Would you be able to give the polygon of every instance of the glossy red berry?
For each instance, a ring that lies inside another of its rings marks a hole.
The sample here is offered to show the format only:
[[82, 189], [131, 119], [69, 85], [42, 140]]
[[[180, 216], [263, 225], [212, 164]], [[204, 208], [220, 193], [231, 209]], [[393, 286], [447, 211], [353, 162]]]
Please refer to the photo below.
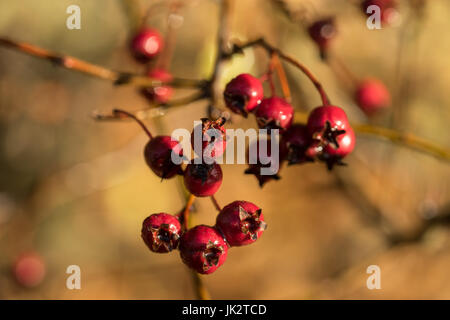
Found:
[[223, 177], [222, 172], [220, 165], [216, 163], [210, 164], [203, 163], [199, 164], [191, 163], [186, 168], [184, 174], [184, 183], [189, 192], [194, 195], [198, 197], [205, 197], [214, 195], [221, 186]]
[[12, 271], [17, 283], [24, 287], [29, 288], [35, 287], [42, 283], [46, 273], [46, 265], [44, 260], [38, 253], [34, 252], [27, 252], [20, 255], [16, 260], [13, 266]]
[[228, 250], [227, 244], [220, 233], [216, 228], [203, 225], [199, 225], [184, 233], [181, 239], [179, 248], [182, 261], [190, 268], [202, 274], [208, 274], [212, 273], [224, 263], [226, 259]]
[[[281, 178], [278, 174], [283, 162], [286, 157], [286, 149], [280, 144], [276, 144], [276, 155], [272, 153], [271, 139], [258, 139], [250, 144], [247, 153], [247, 158], [250, 166], [243, 172], [246, 174], [253, 174], [257, 179], [260, 187], [262, 187], [268, 182], [272, 180], [278, 180]], [[265, 151], [260, 147], [265, 144]], [[262, 172], [264, 168], [268, 172]], [[278, 164], [273, 162], [278, 161]], [[251, 150], [252, 154], [249, 154]], [[261, 149], [262, 156], [260, 153]]]
[[151, 251], [158, 253], [167, 253], [177, 248], [178, 246], [179, 240], [181, 233], [181, 226], [179, 220], [175, 216], [165, 213], [159, 213], [155, 214], [152, 214], [143, 221], [141, 236], [145, 243]]
[[133, 55], [137, 61], [143, 63], [147, 62], [161, 52], [163, 44], [163, 38], [157, 30], [149, 28], [146, 28], [139, 31], [132, 40], [131, 44], [131, 48]]
[[317, 107], [310, 112], [307, 122], [307, 129], [310, 136], [321, 132], [325, 127], [327, 122], [329, 122], [332, 131], [341, 130], [346, 130], [349, 126], [348, 118], [344, 110], [339, 107], [335, 106], [321, 106]]
[[263, 129], [277, 129], [284, 130], [288, 129], [291, 125], [293, 120], [294, 110], [292, 106], [288, 102], [281, 98], [278, 97], [264, 98], [258, 107], [255, 112], [255, 114], [259, 127]]
[[378, 111], [385, 108], [389, 107], [391, 102], [391, 98], [390, 94], [388, 90], [382, 82], [376, 79], [367, 79], [362, 81], [357, 88], [355, 95], [355, 98], [358, 105], [368, 116], [372, 115]]
[[373, 13], [374, 12], [368, 13], [367, 11], [368, 7], [374, 5], [378, 6], [380, 9], [381, 18], [381, 22], [384, 24], [389, 24], [393, 22], [397, 16], [397, 2], [394, 0], [366, 0], [362, 2], [361, 7], [364, 13], [368, 16], [372, 15]]
[[248, 113], [252, 111], [256, 108], [263, 98], [263, 87], [260, 80], [256, 78], [249, 74], [240, 74], [229, 82], [226, 86], [224, 93], [224, 99], [227, 106], [230, 110], [238, 114], [240, 114], [246, 117]]
[[336, 31], [336, 27], [335, 22], [333, 16], [328, 18], [323, 19], [313, 22], [308, 28], [308, 32], [311, 38], [318, 46], [322, 57], [324, 58], [327, 50], [332, 40], [335, 36], [337, 32]]
[[[196, 126], [193, 130], [191, 137], [191, 142], [192, 148], [196, 151], [195, 143], [198, 138], [200, 143], [201, 148], [200, 151], [202, 155], [214, 159], [214, 158], [222, 156], [226, 148], [226, 130], [224, 126], [226, 119], [222, 117], [215, 120], [210, 120], [207, 118], [201, 118], [202, 123]], [[195, 135], [198, 130], [201, 134]]]
[[310, 113], [307, 124], [307, 130], [313, 141], [306, 152], [307, 157], [314, 157], [327, 163], [328, 168], [331, 169], [336, 164], [343, 165], [342, 158], [349, 154], [353, 149], [355, 145], [355, 136], [344, 110], [335, 106], [322, 106], [316, 108]]
[[243, 201], [234, 201], [223, 208], [217, 217], [216, 222], [216, 226], [222, 233], [230, 246], [241, 246], [250, 244], [256, 241], [261, 236], [267, 225], [264, 221], [264, 217], [260, 208], [251, 202]]
[[154, 79], [155, 85], [151, 88], [146, 88], [142, 89], [142, 93], [150, 102], [155, 103], [163, 104], [168, 102], [171, 98], [174, 92], [173, 88], [169, 85], [164, 85], [164, 83], [167, 83], [173, 80], [172, 74], [167, 71], [163, 69], [153, 69], [148, 72], [148, 77]]
[[177, 164], [172, 161], [172, 152], [179, 155], [180, 157], [184, 154], [181, 145], [178, 141], [174, 141], [170, 136], [158, 136], [153, 138], [149, 141], [145, 147], [144, 152], [144, 156], [147, 164], [152, 170], [156, 175], [164, 179], [168, 179], [178, 174], [182, 174], [181, 163]]
[[312, 140], [309, 134], [306, 126], [302, 124], [293, 124], [287, 131], [283, 133], [280, 148], [283, 148], [289, 165], [296, 164], [313, 161], [313, 158], [310, 158], [306, 153], [307, 150]]
[[337, 136], [338, 148], [333, 144], [328, 144], [324, 147], [323, 152], [323, 157], [327, 158], [329, 157], [342, 159], [343, 158], [352, 152], [355, 146], [355, 135], [353, 129], [350, 127], [348, 127], [345, 133]]

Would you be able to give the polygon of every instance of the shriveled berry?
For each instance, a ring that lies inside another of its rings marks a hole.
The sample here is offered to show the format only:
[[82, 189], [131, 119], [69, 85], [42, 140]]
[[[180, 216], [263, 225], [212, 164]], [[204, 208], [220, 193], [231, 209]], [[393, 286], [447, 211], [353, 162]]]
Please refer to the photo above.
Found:
[[279, 97], [264, 98], [258, 107], [255, 112], [255, 114], [259, 128], [266, 129], [277, 129], [284, 130], [288, 129], [291, 125], [293, 120], [294, 110], [292, 106], [288, 102], [283, 99]]
[[210, 196], [215, 194], [220, 187], [222, 183], [222, 171], [220, 165], [216, 163], [210, 164], [203, 163], [199, 164], [191, 163], [187, 165], [184, 174], [184, 183], [189, 192], [194, 195], [198, 197], [205, 197]]
[[171, 178], [177, 174], [182, 174], [181, 164], [175, 164], [172, 160], [172, 152], [177, 153], [180, 157], [183, 155], [183, 151], [181, 145], [178, 141], [174, 141], [170, 136], [158, 136], [153, 138], [149, 141], [145, 147], [144, 152], [144, 156], [147, 164], [152, 170], [156, 175], [164, 179], [168, 179]]
[[192, 147], [196, 152], [195, 143], [197, 129], [202, 134], [197, 137], [201, 141], [200, 146], [201, 144], [201, 155], [214, 159], [214, 158], [222, 156], [226, 148], [226, 130], [224, 127], [225, 122], [226, 122], [225, 118], [221, 117], [214, 121], [207, 118], [201, 118], [202, 123], [196, 126], [193, 131], [191, 135], [191, 143]]
[[321, 55], [323, 58], [326, 56], [326, 52], [332, 40], [335, 36], [337, 32], [336, 31], [336, 27], [334, 17], [330, 17], [313, 22], [308, 28], [308, 32], [313, 41], [318, 45]]
[[150, 88], [143, 88], [141, 92], [151, 103], [158, 103], [163, 104], [168, 102], [171, 98], [174, 92], [173, 88], [169, 85], [164, 85], [164, 83], [167, 83], [173, 80], [173, 75], [164, 69], [153, 69], [148, 72], [148, 77], [154, 79], [154, 86]]
[[35, 287], [42, 283], [46, 273], [46, 265], [44, 260], [38, 253], [34, 252], [27, 252], [20, 255], [16, 260], [13, 266], [12, 271], [14, 276], [17, 283], [24, 287], [29, 288]]
[[378, 111], [385, 108], [389, 107], [391, 102], [391, 98], [390, 94], [388, 90], [382, 82], [376, 79], [366, 79], [359, 84], [356, 91], [355, 96], [356, 101], [359, 107], [369, 116], [374, 114]]
[[227, 106], [230, 110], [238, 114], [240, 114], [246, 117], [248, 113], [252, 111], [256, 108], [263, 98], [263, 87], [260, 80], [256, 78], [249, 74], [240, 74], [229, 82], [226, 86], [224, 93], [224, 99]]
[[[262, 138], [251, 143], [248, 148], [247, 155], [249, 166], [244, 172], [246, 174], [252, 174], [257, 178], [260, 187], [263, 187], [268, 181], [281, 179], [278, 173], [286, 156], [287, 149], [275, 141], [273, 142], [275, 147], [276, 147], [274, 153], [272, 150], [272, 143], [271, 139], [266, 139]], [[265, 146], [265, 149], [261, 146]]]
[[141, 236], [145, 243], [151, 251], [158, 253], [167, 253], [177, 248], [178, 246], [179, 240], [181, 233], [181, 226], [179, 220], [175, 216], [165, 213], [159, 213], [155, 214], [152, 214], [143, 221]]
[[368, 7], [374, 5], [378, 6], [380, 8], [381, 22], [384, 24], [390, 24], [394, 21], [397, 16], [397, 1], [393, 0], [366, 0], [361, 3], [361, 7], [364, 13], [368, 16], [372, 15], [374, 13], [372, 12], [367, 12]]
[[179, 248], [182, 261], [190, 268], [202, 274], [210, 274], [217, 270], [225, 261], [227, 256], [228, 248], [226, 243], [219, 231], [216, 228], [203, 225], [199, 225], [184, 233], [181, 239]]
[[300, 164], [306, 162], [310, 162], [314, 160], [305, 153], [311, 142], [311, 137], [308, 133], [307, 127], [302, 124], [293, 124], [287, 131], [283, 133], [280, 147], [287, 151], [285, 151], [287, 160], [289, 165], [296, 164]]
[[245, 201], [234, 201], [223, 208], [217, 217], [216, 222], [216, 226], [222, 233], [230, 246], [241, 246], [250, 244], [256, 241], [261, 235], [268, 225], [264, 222], [264, 218], [261, 209], [253, 203]]
[[133, 55], [138, 62], [145, 63], [147, 62], [161, 52], [163, 45], [163, 39], [159, 32], [155, 29], [148, 28], [144, 28], [139, 31], [132, 40], [131, 44], [131, 48]]

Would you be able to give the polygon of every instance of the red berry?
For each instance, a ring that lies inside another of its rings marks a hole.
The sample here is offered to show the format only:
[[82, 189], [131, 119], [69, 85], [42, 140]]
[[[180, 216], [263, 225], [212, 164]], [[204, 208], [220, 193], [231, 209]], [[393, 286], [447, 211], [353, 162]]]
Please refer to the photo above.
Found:
[[341, 159], [352, 152], [355, 146], [355, 135], [353, 129], [350, 127], [348, 127], [345, 133], [337, 136], [337, 140], [339, 147], [336, 148], [333, 144], [328, 144], [324, 147], [323, 151], [324, 157], [340, 158]]
[[144, 150], [144, 156], [147, 164], [152, 170], [156, 175], [164, 179], [168, 179], [171, 178], [177, 174], [182, 174], [181, 164], [175, 164], [172, 160], [172, 151], [181, 156], [183, 155], [183, 151], [181, 146], [179, 142], [175, 141], [169, 136], [158, 136], [151, 139], [147, 144]]
[[204, 118], [201, 119], [202, 123], [195, 127], [191, 135], [191, 143], [192, 147], [196, 152], [195, 145], [195, 141], [196, 137], [195, 132], [199, 129], [201, 132], [201, 136], [198, 137], [201, 139], [201, 154], [204, 155], [206, 149], [206, 156], [213, 158], [222, 156], [226, 148], [226, 129], [224, 128], [225, 118], [222, 117], [214, 121]]
[[45, 262], [42, 257], [38, 254], [34, 252], [29, 252], [21, 255], [17, 258], [13, 266], [12, 272], [17, 282], [21, 285], [25, 287], [30, 288], [38, 286], [43, 280], [45, 276], [46, 272], [46, 267]]
[[205, 197], [210, 196], [215, 194], [220, 187], [222, 182], [222, 176], [223, 178], [221, 167], [217, 163], [209, 164], [202, 163], [200, 164], [191, 163], [186, 167], [184, 175], [184, 183], [189, 192], [194, 195], [198, 197]]
[[355, 143], [355, 136], [345, 113], [341, 108], [334, 106], [323, 106], [316, 108], [310, 113], [307, 124], [308, 134], [312, 137], [313, 141], [306, 152], [307, 157], [315, 157], [327, 163], [329, 170], [336, 164], [343, 165], [341, 160], [353, 150]]
[[154, 29], [146, 28], [139, 31], [132, 40], [131, 45], [131, 49], [134, 56], [137, 61], [144, 63], [155, 57], [162, 49], [163, 43], [163, 39], [158, 31]]
[[224, 97], [227, 107], [237, 114], [240, 114], [246, 117], [248, 113], [252, 111], [256, 108], [263, 98], [263, 87], [260, 80], [256, 78], [249, 74], [240, 74], [229, 82], [226, 86], [224, 93]]
[[199, 225], [184, 233], [180, 241], [180, 247], [179, 245], [181, 259], [188, 267], [202, 274], [209, 274], [213, 272], [225, 262], [227, 255], [228, 248], [226, 243], [222, 236], [216, 228], [203, 225]]
[[291, 125], [293, 120], [294, 110], [292, 106], [287, 102], [283, 99], [278, 97], [264, 98], [261, 103], [256, 110], [255, 114], [259, 127], [265, 129], [277, 129], [284, 130], [288, 129]]
[[283, 133], [280, 148], [283, 148], [285, 151], [287, 160], [289, 165], [302, 163], [310, 161], [314, 160], [305, 153], [309, 146], [311, 142], [311, 137], [308, 133], [306, 125], [300, 124], [293, 124], [287, 131]]
[[181, 232], [181, 226], [179, 221], [176, 217], [166, 213], [156, 213], [158, 214], [153, 214], [146, 218], [143, 222], [141, 236], [145, 243], [151, 251], [159, 253], [167, 253], [177, 248]]
[[391, 102], [391, 98], [390, 94], [388, 90], [382, 82], [376, 79], [366, 79], [360, 83], [356, 91], [355, 97], [358, 105], [367, 115], [371, 115], [375, 113], [381, 109], [387, 108]]
[[334, 17], [328, 18], [316, 21], [308, 27], [308, 31], [309, 35], [318, 46], [320, 50], [322, 57], [325, 57], [326, 52], [332, 39], [336, 36], [336, 29]]
[[348, 118], [344, 110], [339, 107], [335, 106], [320, 106], [312, 110], [308, 118], [307, 122], [307, 126], [308, 134], [311, 136], [320, 132], [324, 129], [327, 122], [330, 124], [331, 130], [346, 130], [349, 126]]
[[[273, 180], [280, 180], [278, 173], [281, 167], [282, 163], [285, 159], [287, 150], [278, 143], [278, 148], [276, 151], [278, 154], [278, 160], [277, 160], [275, 155], [272, 155], [271, 140], [269, 139], [259, 139], [250, 144], [247, 153], [247, 158], [249, 163], [249, 167], [245, 170], [244, 174], [253, 174], [257, 178], [260, 187], [263, 187], [266, 182]], [[266, 152], [262, 152], [263, 154], [261, 157], [260, 152], [260, 148], [264, 143], [266, 147]], [[266, 167], [268, 172], [263, 174], [262, 169]], [[249, 154], [251, 150], [257, 154]], [[277, 167], [274, 162], [274, 161], [278, 161], [278, 165]]]
[[380, 9], [381, 18], [381, 22], [385, 24], [391, 24], [396, 17], [397, 13], [396, 9], [397, 5], [397, 4], [395, 0], [366, 0], [362, 2], [361, 6], [364, 13], [368, 16], [372, 15], [374, 13], [369, 13], [367, 12], [367, 8], [372, 5], [377, 5]]
[[241, 246], [250, 244], [256, 241], [261, 235], [268, 225], [264, 222], [264, 218], [260, 208], [251, 202], [243, 201], [234, 201], [223, 208], [217, 217], [216, 222], [216, 226], [222, 233], [230, 246]]
[[[171, 98], [174, 91], [172, 87], [168, 85], [162, 85], [165, 83], [172, 82], [173, 78], [172, 74], [167, 71], [163, 69], [153, 69], [148, 72], [148, 77], [155, 80], [155, 86], [151, 88], [146, 88], [142, 89], [142, 93], [150, 102], [163, 104], [168, 102]], [[156, 83], [160, 80], [160, 84]]]

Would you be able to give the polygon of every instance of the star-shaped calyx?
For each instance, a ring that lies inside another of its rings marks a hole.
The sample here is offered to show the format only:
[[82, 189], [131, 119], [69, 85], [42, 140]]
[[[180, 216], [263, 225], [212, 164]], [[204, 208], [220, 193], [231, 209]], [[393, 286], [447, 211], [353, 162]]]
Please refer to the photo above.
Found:
[[337, 140], [338, 136], [346, 133], [346, 131], [344, 130], [340, 130], [336, 127], [332, 127], [329, 121], [327, 120], [322, 130], [317, 132], [313, 134], [313, 140], [318, 141], [320, 142], [322, 147], [326, 145], [331, 144], [335, 149], [339, 148], [339, 144]]
[[271, 180], [280, 180], [281, 178], [278, 174], [268, 175], [262, 175], [261, 172], [261, 168], [264, 167], [270, 167], [270, 163], [269, 165], [254, 164], [250, 164], [248, 169], [244, 170], [244, 174], [254, 174], [257, 179], [260, 187], [263, 188], [264, 184]]
[[241, 206], [239, 206], [239, 210], [240, 226], [242, 233], [249, 235], [252, 240], [257, 240], [258, 236], [258, 232], [266, 230], [267, 224], [262, 220], [260, 218], [262, 210], [259, 209], [252, 213], [247, 211]]
[[150, 231], [152, 235], [153, 242], [152, 243], [152, 250], [158, 253], [162, 249], [166, 252], [170, 252], [178, 246], [178, 242], [180, 237], [175, 226], [171, 224], [162, 224], [158, 227], [150, 227]]
[[207, 244], [205, 249], [202, 254], [202, 255], [204, 259], [203, 267], [203, 271], [207, 271], [213, 266], [217, 267], [219, 263], [220, 256], [222, 255], [224, 251], [224, 247], [220, 245], [218, 241], [214, 241], [214, 242], [210, 240]]

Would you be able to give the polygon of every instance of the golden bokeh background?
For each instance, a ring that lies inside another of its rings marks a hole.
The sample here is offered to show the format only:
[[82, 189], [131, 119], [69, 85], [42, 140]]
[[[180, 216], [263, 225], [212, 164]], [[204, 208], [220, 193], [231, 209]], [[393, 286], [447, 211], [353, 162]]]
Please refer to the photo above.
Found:
[[[0, 46], [0, 299], [191, 299], [195, 297], [188, 269], [181, 263], [178, 253], [159, 255], [149, 252], [140, 237], [141, 220], [153, 212], [177, 213], [184, 205], [183, 192], [177, 179], [161, 182], [146, 166], [142, 154], [147, 138], [132, 122], [97, 122], [92, 117], [93, 111], [106, 112], [118, 107], [132, 111], [148, 108], [146, 100], [131, 86], [115, 87], [109, 82], [60, 68], [42, 60]], [[226, 264], [213, 274], [202, 278], [214, 299], [450, 299], [450, 233], [446, 225], [432, 226], [419, 240], [407, 241], [431, 217], [450, 214], [450, 168], [449, 163], [376, 138], [360, 135], [355, 152], [347, 159], [349, 167], [339, 167], [330, 174], [321, 163], [282, 168], [280, 182], [270, 182], [261, 190], [255, 178], [244, 174], [245, 165], [223, 165], [224, 181], [216, 196], [221, 205], [237, 200], [249, 200], [262, 207], [269, 228], [252, 246], [231, 249]], [[288, 11], [297, 12], [309, 7], [306, 19], [336, 14], [339, 34], [331, 50], [357, 75], [379, 77], [392, 92], [394, 102], [391, 111], [369, 120], [355, 105], [344, 84], [328, 65], [319, 59], [317, 50], [300, 23], [291, 21], [273, 0], [235, 0], [232, 15], [232, 37], [243, 41], [261, 36], [307, 65], [321, 81], [335, 104], [343, 107], [353, 122], [376, 124], [411, 133], [449, 148], [450, 88], [450, 3], [446, 0], [425, 0], [423, 16], [416, 15], [410, 1], [400, 1], [401, 24], [380, 30], [368, 30], [356, 1], [332, 0], [310, 1], [283, 1]], [[143, 72], [128, 54], [128, 40], [140, 14], [153, 2], [145, 0], [58, 0], [0, 0], [0, 36], [27, 42], [120, 71]], [[185, 1], [190, 3], [182, 9], [183, 23], [177, 30], [177, 40], [170, 70], [177, 77], [201, 79], [211, 74], [214, 59], [220, 1], [205, 0]], [[207, 103], [203, 101], [170, 110], [165, 116], [145, 121], [155, 134], [169, 134], [176, 128], [192, 129], [193, 121], [205, 116]], [[11, 266], [16, 256], [29, 251], [39, 252], [46, 264], [46, 277], [40, 285], [32, 289], [19, 286], [11, 275]], [[313, 87], [299, 71], [287, 65], [286, 69], [293, 96], [293, 106], [306, 112], [320, 103]], [[262, 51], [250, 49], [227, 64], [221, 83], [242, 72], [261, 74], [266, 70], [267, 59]], [[196, 223], [213, 224], [217, 213], [209, 199], [198, 199], [193, 217]], [[68, 290], [66, 268], [74, 264], [82, 267], [81, 290]], [[73, 3], [81, 7], [81, 30], [68, 30], [66, 8]], [[368, 265], [378, 265], [381, 269], [381, 290], [367, 290]], [[149, 25], [166, 30], [167, 8], [161, 6], [149, 18]], [[230, 128], [255, 127], [254, 119], [234, 117]], [[403, 240], [392, 244], [386, 235], [393, 232]]]

